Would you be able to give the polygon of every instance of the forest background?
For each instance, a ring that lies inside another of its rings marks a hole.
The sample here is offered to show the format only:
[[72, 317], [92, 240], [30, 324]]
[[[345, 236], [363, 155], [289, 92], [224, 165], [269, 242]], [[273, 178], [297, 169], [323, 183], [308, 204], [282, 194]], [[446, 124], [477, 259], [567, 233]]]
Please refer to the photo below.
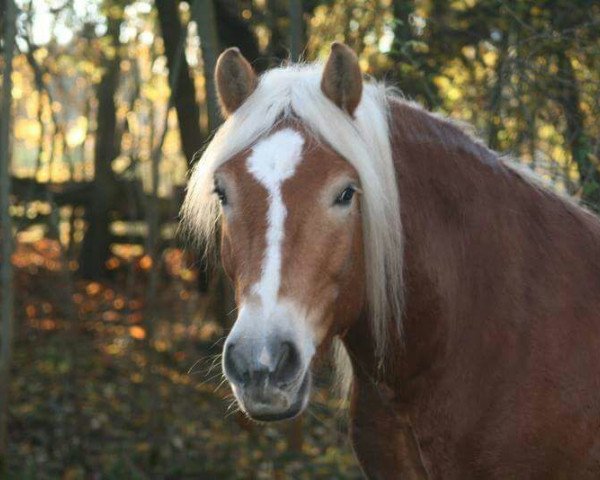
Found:
[[344, 415], [323, 373], [308, 413], [292, 423], [264, 426], [250, 423], [234, 408], [228, 387], [222, 383], [218, 356], [233, 310], [229, 288], [220, 271], [206, 269], [200, 257], [177, 237], [178, 214], [188, 173], [203, 146], [220, 122], [212, 78], [216, 58], [225, 47], [238, 46], [258, 72], [287, 61], [323, 59], [332, 41], [344, 41], [358, 53], [363, 72], [400, 88], [405, 95], [434, 111], [471, 124], [490, 147], [505, 153], [598, 213], [600, 201], [600, 2], [588, 0], [171, 0], [0, 0], [0, 243], [0, 477], [20, 479], [139, 478], [361, 478], [346, 437]]

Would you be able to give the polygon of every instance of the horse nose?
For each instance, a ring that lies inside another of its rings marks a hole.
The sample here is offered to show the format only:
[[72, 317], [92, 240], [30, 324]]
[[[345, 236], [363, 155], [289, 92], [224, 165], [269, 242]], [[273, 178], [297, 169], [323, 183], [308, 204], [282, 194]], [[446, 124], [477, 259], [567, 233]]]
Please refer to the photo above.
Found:
[[291, 382], [297, 378], [301, 366], [300, 355], [297, 349], [292, 342], [285, 341], [280, 343], [276, 360], [275, 368], [271, 376], [273, 381], [277, 384], [282, 386]]
[[250, 382], [250, 369], [248, 368], [248, 364], [240, 348], [235, 343], [231, 343], [226, 346], [224, 354], [224, 370], [226, 375], [235, 383], [244, 385]]
[[225, 372], [234, 383], [246, 386], [250, 384], [258, 385], [267, 382], [283, 387], [292, 382], [298, 377], [301, 367], [301, 361], [299, 352], [292, 342], [288, 341], [273, 343], [270, 347], [264, 346], [258, 354], [252, 354], [252, 350], [234, 343], [227, 345], [224, 355]]

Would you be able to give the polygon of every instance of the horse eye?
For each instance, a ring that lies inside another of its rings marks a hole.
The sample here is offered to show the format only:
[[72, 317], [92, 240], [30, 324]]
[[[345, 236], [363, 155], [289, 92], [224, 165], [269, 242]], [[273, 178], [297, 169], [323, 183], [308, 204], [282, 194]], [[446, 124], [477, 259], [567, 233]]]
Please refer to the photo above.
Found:
[[214, 192], [217, 196], [220, 202], [223, 206], [227, 205], [227, 199], [225, 191], [221, 186], [215, 185]]
[[344, 206], [346, 206], [350, 204], [353, 198], [355, 192], [355, 188], [351, 186], [349, 186], [341, 192], [338, 196], [335, 201], [335, 205]]

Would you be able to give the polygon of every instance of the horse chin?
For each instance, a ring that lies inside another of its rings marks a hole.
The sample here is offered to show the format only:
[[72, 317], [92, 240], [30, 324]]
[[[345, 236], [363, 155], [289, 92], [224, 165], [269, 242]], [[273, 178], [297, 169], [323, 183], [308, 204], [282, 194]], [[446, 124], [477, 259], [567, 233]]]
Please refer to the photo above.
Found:
[[259, 391], [251, 388], [235, 392], [238, 402], [247, 416], [253, 420], [260, 422], [273, 422], [291, 419], [302, 413], [308, 403], [311, 385], [311, 377], [310, 370], [307, 370], [300, 381], [293, 385], [286, 388], [280, 388], [272, 386], [264, 386]]

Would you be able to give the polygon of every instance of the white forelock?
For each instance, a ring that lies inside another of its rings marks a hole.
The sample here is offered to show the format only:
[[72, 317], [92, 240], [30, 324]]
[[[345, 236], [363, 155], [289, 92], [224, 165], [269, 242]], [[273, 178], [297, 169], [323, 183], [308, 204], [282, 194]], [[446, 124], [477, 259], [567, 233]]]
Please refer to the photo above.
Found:
[[389, 126], [388, 94], [384, 85], [368, 82], [364, 85], [363, 96], [353, 118], [339, 108], [322, 93], [320, 85], [323, 68], [321, 64], [295, 65], [273, 69], [263, 74], [256, 89], [246, 101], [218, 130], [191, 174], [186, 197], [182, 208], [183, 226], [194, 240], [210, 246], [214, 238], [219, 215], [218, 201], [213, 194], [213, 174], [218, 167], [268, 133], [281, 120], [289, 118], [298, 119], [318, 140], [327, 144], [353, 165], [358, 172], [363, 193], [361, 206], [363, 222], [367, 294], [369, 309], [378, 354], [382, 359], [385, 352], [389, 321], [396, 321], [400, 329], [402, 302], [402, 233], [398, 193], [390, 143]]

